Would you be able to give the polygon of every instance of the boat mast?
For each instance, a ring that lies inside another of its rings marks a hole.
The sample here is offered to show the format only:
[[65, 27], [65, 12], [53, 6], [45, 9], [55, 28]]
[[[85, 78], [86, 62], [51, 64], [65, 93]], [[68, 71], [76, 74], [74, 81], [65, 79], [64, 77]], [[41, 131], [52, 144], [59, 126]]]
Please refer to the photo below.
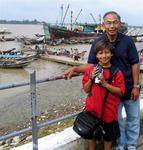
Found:
[[95, 24], [96, 24], [96, 20], [93, 15], [94, 14], [90, 13], [91, 16]]
[[64, 24], [65, 18], [67, 14], [69, 8], [69, 4], [68, 4], [64, 17], [61, 24], [62, 26]]
[[71, 32], [72, 30], [72, 23], [73, 11], [71, 11]]
[[101, 14], [99, 14], [99, 23], [101, 26]]
[[101, 14], [99, 14], [99, 30], [102, 30], [102, 26], [101, 19]]
[[74, 22], [74, 24], [75, 24], [78, 18], [82, 11], [82, 9], [81, 9], [76, 18]]
[[61, 6], [61, 24], [62, 26], [63, 14], [63, 3]]

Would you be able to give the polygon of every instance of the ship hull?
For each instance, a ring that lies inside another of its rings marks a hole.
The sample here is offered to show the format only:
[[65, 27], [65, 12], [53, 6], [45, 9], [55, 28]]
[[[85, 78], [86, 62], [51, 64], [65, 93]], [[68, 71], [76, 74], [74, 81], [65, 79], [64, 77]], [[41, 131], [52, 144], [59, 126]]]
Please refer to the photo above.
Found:
[[61, 28], [59, 27], [53, 26], [49, 26], [49, 31], [51, 39], [58, 39], [62, 38], [66, 39], [73, 38], [94, 38], [98, 36], [99, 36], [99, 34], [95, 32], [87, 32], [77, 31], [73, 31], [66, 29]]

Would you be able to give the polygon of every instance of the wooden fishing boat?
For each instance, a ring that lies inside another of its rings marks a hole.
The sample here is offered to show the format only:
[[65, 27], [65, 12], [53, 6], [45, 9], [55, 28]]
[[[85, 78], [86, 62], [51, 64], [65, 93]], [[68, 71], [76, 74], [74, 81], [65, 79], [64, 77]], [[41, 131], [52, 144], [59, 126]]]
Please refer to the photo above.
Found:
[[25, 60], [27, 61], [24, 60], [20, 61], [22, 60], [18, 61], [20, 60], [10, 60], [4, 59], [0, 59], [0, 68], [22, 68], [28, 65], [31, 61], [31, 60], [29, 61]]
[[1, 28], [3, 29], [0, 29], [0, 34], [4, 35], [5, 34], [10, 34], [12, 33], [5, 28]]
[[22, 44], [26, 45], [39, 44], [44, 42], [45, 38], [45, 36], [38, 37], [34, 38], [30, 38], [23, 36], [22, 37], [18, 36], [14, 38], [19, 42], [24, 43]]
[[25, 54], [21, 55], [13, 54], [14, 55], [8, 54], [0, 54], [0, 60], [2, 58], [6, 59], [10, 59], [23, 60], [33, 60], [37, 58], [37, 54]]
[[24, 52], [21, 50], [16, 50], [14, 47], [13, 49], [4, 51], [0, 51], [0, 59], [8, 59], [23, 60], [33, 60], [37, 58], [39, 54], [38, 51], [34, 50], [36, 51], [30, 52]]
[[143, 72], [143, 56], [141, 60], [140, 58], [140, 71]]
[[143, 72], [143, 49], [139, 51], [138, 50], [140, 61], [140, 72]]
[[143, 72], [143, 54], [140, 58], [140, 71]]
[[14, 38], [9, 38], [1, 37], [0, 40], [0, 42], [13, 41], [16, 39]]

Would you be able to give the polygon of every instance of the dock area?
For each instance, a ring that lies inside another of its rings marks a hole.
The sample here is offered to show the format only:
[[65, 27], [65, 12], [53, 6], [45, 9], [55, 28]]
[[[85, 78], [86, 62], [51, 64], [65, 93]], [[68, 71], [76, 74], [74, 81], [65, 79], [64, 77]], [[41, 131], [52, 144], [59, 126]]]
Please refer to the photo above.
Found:
[[39, 57], [41, 58], [41, 59], [55, 62], [64, 64], [69, 65], [76, 66], [84, 64], [88, 61], [86, 60], [82, 60], [78, 59], [80, 60], [75, 60], [72, 58], [64, 56], [50, 55], [43, 55]]

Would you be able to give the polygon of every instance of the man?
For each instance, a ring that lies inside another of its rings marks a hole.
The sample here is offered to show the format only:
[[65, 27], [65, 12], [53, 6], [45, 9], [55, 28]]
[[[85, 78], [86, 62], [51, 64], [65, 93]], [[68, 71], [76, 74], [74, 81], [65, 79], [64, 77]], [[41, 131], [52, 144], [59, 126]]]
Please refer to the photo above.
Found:
[[[109, 12], [107, 12], [103, 17], [103, 21], [104, 19], [103, 25], [105, 29], [105, 34], [104, 34], [93, 42], [88, 59], [88, 63], [92, 63], [93, 65], [97, 61], [95, 56], [94, 49], [95, 46], [98, 41], [103, 40], [109, 41], [114, 47], [114, 55], [112, 58], [112, 63], [117, 66], [121, 69], [125, 77], [125, 84], [126, 88], [124, 97], [121, 100], [121, 101], [118, 112], [119, 117], [118, 118], [120, 129], [120, 133], [121, 135], [118, 141], [118, 145], [115, 150], [136, 150], [137, 139], [138, 139], [140, 127], [140, 116], [139, 95], [139, 59], [136, 47], [132, 39], [129, 37], [120, 33], [119, 32], [120, 27], [121, 23], [120, 17], [116, 12], [112, 11]], [[73, 67], [69, 69], [65, 72], [65, 75], [68, 79], [75, 74], [79, 73], [84, 72], [88, 65], [88, 64], [80, 66], [77, 67]], [[127, 117], [125, 126], [122, 116], [122, 109], [124, 105]]]

